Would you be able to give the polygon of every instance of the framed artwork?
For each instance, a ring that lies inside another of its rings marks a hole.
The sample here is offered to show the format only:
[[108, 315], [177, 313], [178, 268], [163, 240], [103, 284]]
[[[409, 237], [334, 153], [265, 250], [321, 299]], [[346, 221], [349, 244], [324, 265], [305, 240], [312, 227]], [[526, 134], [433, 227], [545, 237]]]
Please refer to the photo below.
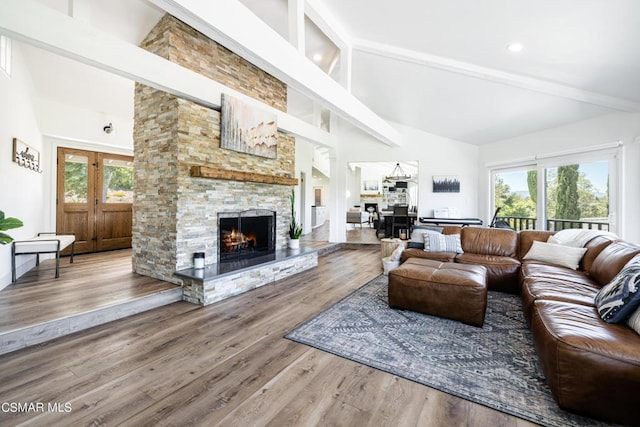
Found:
[[363, 183], [363, 191], [366, 192], [378, 192], [379, 190], [379, 182], [376, 180], [364, 180]]
[[433, 176], [433, 193], [460, 193], [460, 182], [458, 176], [454, 175], [441, 175], [437, 176]]
[[221, 105], [221, 124], [220, 147], [222, 148], [268, 158], [277, 158], [277, 143], [278, 135], [276, 114], [263, 110], [258, 109], [239, 100], [239, 99], [223, 93]]

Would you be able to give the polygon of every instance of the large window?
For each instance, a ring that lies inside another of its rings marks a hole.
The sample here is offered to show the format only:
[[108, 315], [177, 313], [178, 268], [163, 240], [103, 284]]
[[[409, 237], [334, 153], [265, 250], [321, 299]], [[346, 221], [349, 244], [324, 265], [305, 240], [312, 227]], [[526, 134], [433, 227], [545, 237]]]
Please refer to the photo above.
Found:
[[535, 229], [537, 222], [537, 170], [531, 166], [521, 168], [497, 171], [494, 174], [494, 184], [495, 206], [499, 218], [508, 223], [511, 227], [519, 230], [524, 229]]
[[545, 168], [546, 220], [546, 229], [555, 231], [570, 228], [593, 228], [609, 230], [609, 164], [605, 160], [592, 162], [569, 164]]
[[515, 230], [531, 229], [550, 230], [555, 231], [570, 228], [583, 228], [615, 231], [617, 227], [615, 218], [617, 193], [617, 149], [612, 149], [570, 156], [552, 157], [538, 160], [534, 163], [515, 167], [495, 168], [492, 173], [492, 201], [497, 213], [496, 218], [502, 224], [507, 224]]

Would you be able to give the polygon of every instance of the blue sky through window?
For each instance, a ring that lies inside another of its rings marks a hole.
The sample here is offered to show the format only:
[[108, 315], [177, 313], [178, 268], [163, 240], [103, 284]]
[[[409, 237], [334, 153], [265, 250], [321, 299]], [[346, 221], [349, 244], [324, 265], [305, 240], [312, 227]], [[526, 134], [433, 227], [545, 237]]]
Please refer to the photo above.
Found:
[[[579, 171], [584, 172], [586, 176], [592, 183], [597, 190], [602, 193], [606, 193], [608, 172], [608, 161], [597, 161], [599, 162], [584, 163], [580, 164]], [[527, 177], [526, 171], [518, 171], [514, 172], [500, 172], [498, 175], [503, 178], [505, 184], [509, 186], [511, 191], [520, 193], [525, 192], [528, 194]]]

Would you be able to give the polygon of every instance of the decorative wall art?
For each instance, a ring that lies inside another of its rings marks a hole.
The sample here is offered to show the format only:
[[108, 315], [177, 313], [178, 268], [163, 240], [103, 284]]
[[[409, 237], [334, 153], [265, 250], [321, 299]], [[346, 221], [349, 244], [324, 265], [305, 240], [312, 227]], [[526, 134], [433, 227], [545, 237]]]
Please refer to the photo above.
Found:
[[460, 182], [458, 176], [452, 175], [444, 175], [440, 176], [433, 176], [433, 193], [460, 193]]
[[18, 165], [40, 173], [44, 172], [40, 168], [40, 152], [32, 147], [16, 138], [13, 138], [13, 161], [17, 163]]
[[221, 128], [220, 147], [222, 148], [269, 158], [277, 158], [277, 141], [278, 135], [276, 114], [255, 108], [228, 94], [223, 94], [221, 105]]
[[363, 191], [366, 192], [378, 192], [379, 190], [379, 182], [376, 180], [364, 180], [363, 183]]

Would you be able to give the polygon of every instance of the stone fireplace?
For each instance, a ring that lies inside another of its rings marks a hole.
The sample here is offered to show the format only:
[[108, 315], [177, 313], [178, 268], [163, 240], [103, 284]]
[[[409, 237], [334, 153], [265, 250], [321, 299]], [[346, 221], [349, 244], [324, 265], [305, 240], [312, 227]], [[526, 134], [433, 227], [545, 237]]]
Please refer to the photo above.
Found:
[[[220, 112], [139, 83], [135, 87], [134, 143], [134, 175], [135, 179], [132, 270], [140, 274], [183, 285], [186, 300], [207, 304], [267, 283], [255, 281], [215, 286], [204, 276], [199, 285], [175, 272], [191, 269], [194, 252], [205, 252], [205, 264], [219, 272], [221, 241], [220, 219], [226, 219], [229, 212], [242, 213], [250, 206], [255, 212], [270, 211], [273, 219], [269, 226], [270, 240], [266, 248], [280, 254], [286, 251], [286, 240], [290, 218], [289, 197], [292, 185], [296, 185], [295, 172], [295, 138], [278, 131], [276, 158], [272, 159], [220, 148]], [[278, 109], [286, 111], [286, 85], [170, 15], [165, 15], [143, 41], [141, 47]], [[256, 273], [270, 280], [281, 275], [270, 273]], [[301, 271], [298, 265], [285, 268], [289, 271]], [[251, 215], [242, 215], [249, 225]], [[270, 265], [271, 271], [280, 269]]]

